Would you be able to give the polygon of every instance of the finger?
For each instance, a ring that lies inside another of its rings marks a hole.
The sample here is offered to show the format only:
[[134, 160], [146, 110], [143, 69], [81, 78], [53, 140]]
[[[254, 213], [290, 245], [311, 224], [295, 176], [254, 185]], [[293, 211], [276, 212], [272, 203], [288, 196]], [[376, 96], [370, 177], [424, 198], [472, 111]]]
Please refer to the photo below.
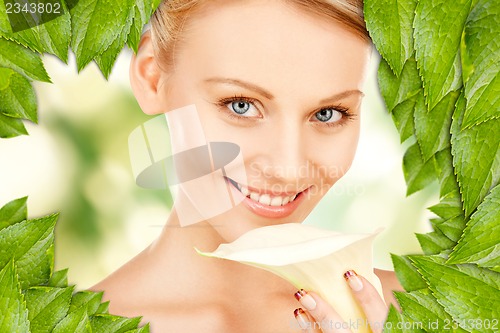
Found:
[[296, 298], [314, 319], [315, 328], [319, 328], [321, 333], [352, 333], [348, 325], [332, 307], [319, 296], [312, 292], [308, 292], [301, 290], [294, 294]]
[[322, 333], [321, 329], [312, 316], [301, 308], [299, 308], [294, 311], [294, 315], [297, 321], [299, 326], [304, 333]]
[[371, 328], [374, 333], [378, 333], [383, 331], [383, 327], [388, 313], [388, 308], [381, 296], [371, 283], [363, 277], [359, 275], [353, 270], [349, 270], [344, 275], [344, 277], [351, 289], [354, 296], [358, 303], [362, 308], [369, 324], [370, 324]]
[[320, 323], [318, 323], [315, 319], [309, 312], [310, 311], [305, 310], [305, 312], [308, 318], [309, 318], [309, 322], [311, 323], [311, 327], [308, 332], [309, 333], [320, 333], [324, 332], [321, 328]]

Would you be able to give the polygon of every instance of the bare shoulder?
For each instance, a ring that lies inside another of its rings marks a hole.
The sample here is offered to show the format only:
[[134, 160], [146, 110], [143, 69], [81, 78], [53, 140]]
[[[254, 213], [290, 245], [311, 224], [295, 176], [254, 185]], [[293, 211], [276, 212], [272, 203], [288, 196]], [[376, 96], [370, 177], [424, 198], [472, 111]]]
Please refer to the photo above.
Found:
[[388, 305], [393, 304], [397, 308], [399, 308], [398, 304], [396, 300], [393, 295], [393, 291], [404, 291], [404, 289], [399, 282], [396, 275], [393, 271], [377, 269], [374, 269], [374, 273], [377, 275], [380, 280], [382, 286], [384, 299]]
[[137, 311], [138, 308], [146, 308], [148, 304], [146, 303], [149, 298], [144, 297], [145, 294], [149, 294], [148, 285], [145, 276], [147, 273], [147, 267], [137, 256], [131, 260], [127, 262], [101, 281], [87, 289], [96, 292], [103, 292], [103, 296], [102, 301], [110, 301], [109, 308], [109, 313], [129, 317], [140, 315]]

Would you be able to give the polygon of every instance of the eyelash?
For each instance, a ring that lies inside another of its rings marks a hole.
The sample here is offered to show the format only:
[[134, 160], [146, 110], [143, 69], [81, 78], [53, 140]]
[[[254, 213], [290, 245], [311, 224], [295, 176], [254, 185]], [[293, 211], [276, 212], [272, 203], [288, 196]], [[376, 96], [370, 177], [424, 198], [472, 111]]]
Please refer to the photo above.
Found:
[[[332, 127], [343, 126], [350, 121], [356, 119], [356, 115], [350, 112], [350, 109], [339, 104], [335, 105], [327, 106], [313, 112], [311, 118], [317, 113], [323, 110], [328, 109], [332, 109], [341, 113], [343, 117], [340, 121], [331, 123], [320, 122], [319, 120], [315, 122], [322, 124], [320, 125], [322, 126]], [[227, 108], [227, 104], [232, 103], [238, 101], [242, 101], [255, 105], [256, 99], [246, 97], [242, 95], [236, 95], [229, 98], [225, 98], [218, 100], [215, 104], [222, 109], [221, 111], [225, 112]], [[239, 121], [244, 119], [249, 120], [249, 117], [240, 116], [228, 110], [227, 114], [231, 119], [235, 119]]]
[[320, 120], [314, 122], [319, 123], [323, 126], [332, 127], [343, 126], [347, 124], [349, 122], [355, 119], [356, 119], [356, 115], [350, 112], [350, 109], [339, 104], [335, 105], [333, 105], [327, 106], [313, 112], [311, 116], [312, 118], [317, 113], [323, 110], [327, 109], [331, 109], [341, 113], [342, 115], [342, 119], [337, 122], [330, 123], [326, 123], [319, 121]]
[[256, 99], [246, 97], [242, 95], [236, 95], [234, 96], [229, 98], [225, 98], [218, 100], [215, 104], [221, 109], [218, 111], [224, 112], [228, 117], [237, 121], [247, 120], [252, 120], [252, 118], [238, 115], [236, 113], [232, 112], [227, 108], [227, 104], [232, 103], [238, 101], [243, 101], [251, 104], [255, 106]]

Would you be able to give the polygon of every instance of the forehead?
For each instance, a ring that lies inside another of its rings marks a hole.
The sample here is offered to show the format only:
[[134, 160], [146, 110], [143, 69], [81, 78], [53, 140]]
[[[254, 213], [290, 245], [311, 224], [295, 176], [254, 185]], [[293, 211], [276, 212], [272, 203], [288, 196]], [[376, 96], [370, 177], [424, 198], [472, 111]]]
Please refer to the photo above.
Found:
[[302, 91], [306, 84], [329, 94], [336, 88], [360, 89], [363, 79], [370, 51], [369, 44], [340, 24], [298, 9], [281, 1], [268, 1], [231, 1], [219, 6], [210, 6], [200, 11], [186, 25], [182, 43], [176, 53], [176, 65], [193, 76], [211, 77], [215, 75], [243, 79], [265, 87], [277, 93], [292, 93]]

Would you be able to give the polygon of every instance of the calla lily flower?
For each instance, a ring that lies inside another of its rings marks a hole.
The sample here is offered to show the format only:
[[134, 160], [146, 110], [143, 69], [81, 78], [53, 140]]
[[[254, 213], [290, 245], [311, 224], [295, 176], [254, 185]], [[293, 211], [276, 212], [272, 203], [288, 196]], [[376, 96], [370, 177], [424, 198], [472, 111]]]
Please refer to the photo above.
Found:
[[233, 260], [269, 271], [287, 280], [297, 288], [316, 292], [335, 309], [354, 332], [370, 332], [363, 311], [356, 302], [348, 285], [344, 280], [343, 275], [347, 270], [354, 270], [372, 283], [382, 296], [382, 290], [380, 281], [373, 271], [372, 260], [372, 242], [378, 232], [371, 234], [344, 234], [303, 224], [291, 223], [256, 228], [244, 234], [232, 243], [222, 244], [213, 252], [209, 253], [197, 251], [204, 256]]

